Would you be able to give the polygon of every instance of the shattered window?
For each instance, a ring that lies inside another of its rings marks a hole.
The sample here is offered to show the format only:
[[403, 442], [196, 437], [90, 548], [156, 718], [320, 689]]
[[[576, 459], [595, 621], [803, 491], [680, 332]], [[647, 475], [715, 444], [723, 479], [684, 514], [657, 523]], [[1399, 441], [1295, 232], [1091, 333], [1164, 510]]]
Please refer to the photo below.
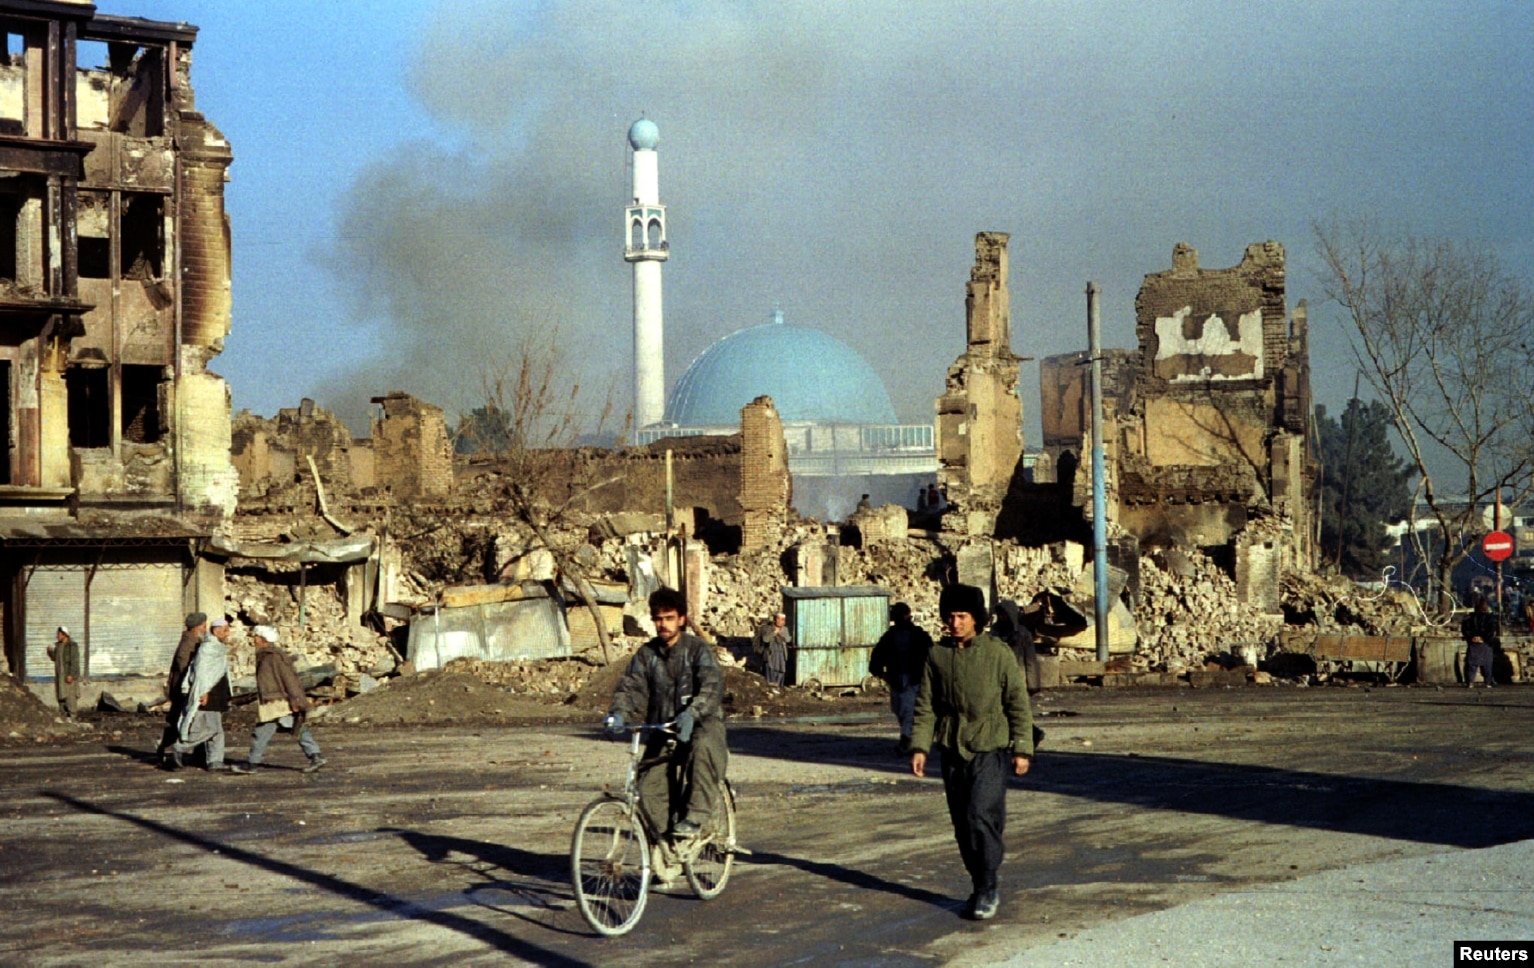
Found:
[[80, 191], [77, 197], [77, 273], [80, 278], [93, 279], [110, 279], [110, 219], [109, 196], [107, 192]]
[[4, 59], [0, 66], [0, 134], [25, 135], [25, 105], [26, 75], [25, 66], [26, 48], [24, 35], [7, 30], [5, 34], [6, 47]]
[[121, 393], [122, 405], [122, 437], [125, 442], [145, 444], [158, 442], [163, 435], [164, 429], [160, 414], [159, 391], [162, 374], [161, 366], [125, 365], [121, 367], [122, 375]]
[[152, 194], [125, 194], [123, 196], [121, 220], [121, 278], [144, 281], [162, 279], [164, 221], [161, 196]]
[[102, 448], [111, 446], [110, 423], [110, 390], [108, 380], [108, 370], [104, 367], [83, 367], [75, 366], [65, 372], [65, 380], [68, 396], [68, 419], [70, 446], [77, 448]]

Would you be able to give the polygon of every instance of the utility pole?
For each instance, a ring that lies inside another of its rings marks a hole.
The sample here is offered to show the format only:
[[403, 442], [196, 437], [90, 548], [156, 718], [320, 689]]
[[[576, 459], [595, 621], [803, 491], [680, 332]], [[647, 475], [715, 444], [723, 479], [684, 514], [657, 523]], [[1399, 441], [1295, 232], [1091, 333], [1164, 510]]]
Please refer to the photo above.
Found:
[[1105, 466], [1103, 436], [1102, 362], [1100, 340], [1099, 286], [1094, 282], [1088, 282], [1087, 289], [1089, 324], [1089, 355], [1091, 366], [1090, 384], [1092, 416], [1091, 440], [1095, 599], [1095, 635], [1098, 661], [1105, 662], [1109, 659], [1108, 615], [1109, 611], [1106, 536]]

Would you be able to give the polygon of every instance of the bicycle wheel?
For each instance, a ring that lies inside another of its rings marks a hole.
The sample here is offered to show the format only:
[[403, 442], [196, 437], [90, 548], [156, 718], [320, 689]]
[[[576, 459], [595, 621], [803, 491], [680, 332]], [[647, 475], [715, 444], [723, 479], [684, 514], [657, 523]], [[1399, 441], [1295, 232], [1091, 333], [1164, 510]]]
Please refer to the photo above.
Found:
[[571, 851], [571, 877], [578, 908], [588, 924], [602, 936], [624, 935], [638, 923], [646, 904], [651, 873], [648, 843], [639, 818], [623, 800], [601, 799], [589, 804], [582, 813], [574, 830]]
[[689, 885], [700, 899], [709, 900], [719, 895], [724, 889], [733, 865], [736, 830], [733, 793], [727, 781], [722, 787], [719, 807], [708, 838], [697, 852], [684, 862], [684, 872]]

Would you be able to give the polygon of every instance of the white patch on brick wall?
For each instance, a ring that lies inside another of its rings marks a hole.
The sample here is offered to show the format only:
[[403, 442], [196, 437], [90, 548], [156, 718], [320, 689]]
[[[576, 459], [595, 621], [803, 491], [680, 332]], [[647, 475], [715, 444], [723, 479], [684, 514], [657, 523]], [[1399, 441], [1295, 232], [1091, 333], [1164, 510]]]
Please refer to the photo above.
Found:
[[1263, 374], [1263, 335], [1261, 310], [1255, 310], [1242, 314], [1236, 321], [1236, 338], [1232, 338], [1228, 323], [1219, 314], [1211, 314], [1203, 320], [1199, 336], [1193, 339], [1184, 337], [1184, 321], [1191, 313], [1191, 306], [1185, 306], [1170, 317], [1158, 317], [1155, 321], [1157, 344], [1156, 361], [1182, 356], [1216, 357], [1240, 353], [1253, 357], [1254, 363], [1250, 372], [1238, 374], [1213, 373], [1207, 366], [1201, 374], [1185, 374], [1174, 377], [1174, 382], [1208, 380], [1260, 378]]

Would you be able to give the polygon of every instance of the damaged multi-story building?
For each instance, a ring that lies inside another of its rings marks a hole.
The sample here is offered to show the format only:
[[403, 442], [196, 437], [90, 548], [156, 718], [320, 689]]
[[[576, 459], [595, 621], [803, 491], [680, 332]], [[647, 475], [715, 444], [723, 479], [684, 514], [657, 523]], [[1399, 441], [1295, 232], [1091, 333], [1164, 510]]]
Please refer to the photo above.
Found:
[[[1171, 270], [1147, 275], [1136, 300], [1137, 352], [1104, 351], [1104, 439], [1109, 517], [1147, 549], [1176, 547], [1204, 549], [1229, 565], [1242, 600], [1277, 610], [1279, 572], [1286, 567], [1312, 568], [1314, 556], [1312, 497], [1317, 467], [1309, 445], [1310, 400], [1306, 313], [1302, 302], [1291, 314], [1287, 308], [1285, 254], [1278, 242], [1249, 245], [1239, 265], [1224, 269], [1201, 269], [1196, 251], [1185, 244], [1175, 246]], [[1053, 468], [1075, 507], [1089, 509], [1092, 483], [1087, 452], [1091, 421], [1082, 353], [1047, 358], [1040, 366], [1045, 465]]]
[[7, 48], [0, 67], [0, 393], [5, 457], [0, 462], [0, 553], [6, 658], [13, 674], [35, 680], [53, 677], [45, 651], [61, 625], [81, 644], [90, 677], [164, 673], [189, 610], [221, 611], [223, 569], [216, 545], [234, 510], [238, 480], [230, 461], [230, 399], [226, 382], [207, 368], [230, 329], [230, 242], [223, 188], [233, 152], [222, 134], [196, 110], [190, 74], [196, 27], [98, 14], [90, 3], [33, 1], [0, 7]]
[[994, 530], [997, 516], [1014, 478], [1019, 476], [1023, 454], [1022, 409], [1018, 391], [1020, 358], [1012, 351], [1007, 247], [1009, 235], [999, 232], [980, 232], [975, 239], [975, 261], [966, 290], [966, 351], [948, 368], [944, 394], [937, 399], [935, 432], [940, 484], [949, 498], [964, 515], [963, 527], [968, 533], [987, 534]]

